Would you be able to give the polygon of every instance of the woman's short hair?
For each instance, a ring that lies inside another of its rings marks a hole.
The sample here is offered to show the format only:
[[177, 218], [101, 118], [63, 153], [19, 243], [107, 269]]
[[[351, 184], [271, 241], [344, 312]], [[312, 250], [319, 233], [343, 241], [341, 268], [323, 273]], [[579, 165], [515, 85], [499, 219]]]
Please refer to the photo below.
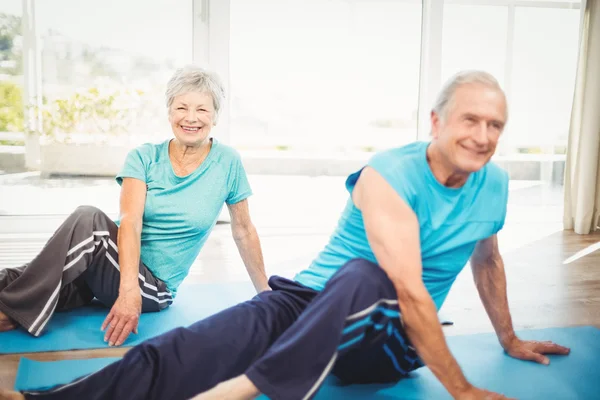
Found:
[[176, 70], [168, 82], [166, 92], [166, 107], [170, 108], [175, 98], [183, 93], [192, 92], [206, 93], [212, 97], [215, 111], [215, 120], [217, 119], [225, 99], [225, 90], [222, 82], [219, 76], [214, 72], [195, 65], [187, 65]]

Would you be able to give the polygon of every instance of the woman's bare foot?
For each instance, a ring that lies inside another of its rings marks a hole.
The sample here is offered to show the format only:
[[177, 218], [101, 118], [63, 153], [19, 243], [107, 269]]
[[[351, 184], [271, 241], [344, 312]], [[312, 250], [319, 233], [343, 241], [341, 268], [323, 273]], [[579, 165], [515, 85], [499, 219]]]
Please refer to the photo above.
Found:
[[17, 392], [0, 389], [0, 400], [24, 400], [25, 398], [21, 393]]
[[[4, 313], [0, 312], [0, 332], [2, 332], [12, 330], [17, 328], [17, 325], [7, 316]], [[0, 399], [2, 399], [1, 396]]]

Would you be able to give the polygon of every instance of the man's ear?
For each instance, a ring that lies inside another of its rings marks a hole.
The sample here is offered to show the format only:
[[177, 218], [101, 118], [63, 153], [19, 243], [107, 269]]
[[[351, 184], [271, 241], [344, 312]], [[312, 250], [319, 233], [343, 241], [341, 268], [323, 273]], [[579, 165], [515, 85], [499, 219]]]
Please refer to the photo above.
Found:
[[432, 110], [430, 115], [431, 129], [431, 136], [434, 138], [438, 138], [439, 133], [441, 124], [441, 118], [438, 113]]

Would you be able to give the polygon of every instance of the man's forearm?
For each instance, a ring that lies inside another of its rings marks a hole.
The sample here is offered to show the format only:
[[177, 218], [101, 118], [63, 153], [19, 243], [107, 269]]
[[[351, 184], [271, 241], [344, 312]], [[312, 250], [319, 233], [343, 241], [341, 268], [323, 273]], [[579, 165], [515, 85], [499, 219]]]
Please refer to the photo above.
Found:
[[398, 294], [405, 331], [420, 357], [454, 398], [470, 388], [471, 384], [467, 381], [460, 367], [448, 348], [437, 314], [435, 305], [426, 292], [418, 296], [408, 295], [402, 290], [398, 290]]
[[120, 270], [120, 279], [119, 294], [139, 289], [138, 277], [139, 273], [140, 249], [140, 241], [141, 229], [137, 227], [135, 223], [127, 220], [121, 221], [118, 233], [119, 264]]
[[253, 227], [241, 232], [234, 233], [234, 239], [241, 257], [244, 263], [255, 288], [259, 292], [268, 288], [268, 280], [265, 272], [264, 263], [261, 247], [260, 240], [255, 228]]
[[506, 347], [510, 342], [516, 338], [514, 331], [508, 304], [506, 278], [503, 261], [499, 255], [482, 261], [472, 261], [471, 265], [477, 290], [498, 337], [503, 347]]

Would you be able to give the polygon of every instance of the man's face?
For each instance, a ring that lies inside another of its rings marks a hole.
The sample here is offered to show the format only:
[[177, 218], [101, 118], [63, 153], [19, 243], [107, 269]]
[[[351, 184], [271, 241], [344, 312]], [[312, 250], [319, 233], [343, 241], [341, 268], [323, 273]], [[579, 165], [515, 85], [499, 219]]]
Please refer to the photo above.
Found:
[[457, 169], [462, 172], [469, 173], [479, 170], [488, 162], [494, 153], [499, 139], [506, 123], [506, 101], [502, 91], [480, 84], [466, 84], [459, 87], [455, 92], [448, 106], [446, 116], [442, 116], [432, 111], [431, 119], [433, 137], [437, 139], [440, 149], [448, 161]]

